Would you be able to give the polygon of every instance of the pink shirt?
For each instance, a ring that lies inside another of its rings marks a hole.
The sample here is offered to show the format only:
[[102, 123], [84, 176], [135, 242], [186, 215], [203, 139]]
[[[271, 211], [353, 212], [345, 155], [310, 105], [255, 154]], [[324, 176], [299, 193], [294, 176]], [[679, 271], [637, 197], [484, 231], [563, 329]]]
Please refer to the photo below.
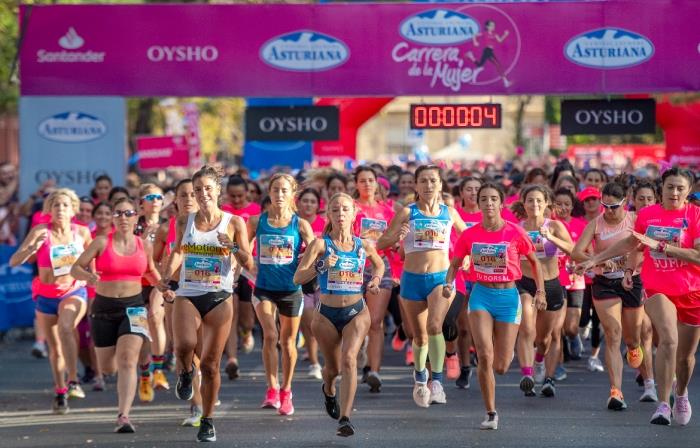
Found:
[[520, 256], [534, 252], [535, 248], [525, 231], [515, 224], [506, 221], [503, 228], [494, 232], [487, 232], [480, 223], [463, 232], [456, 244], [455, 256], [461, 258], [467, 255], [471, 255], [470, 266], [466, 279], [470, 281], [495, 282], [508, 282], [520, 279], [522, 275], [520, 264]]
[[[378, 202], [373, 207], [356, 202], [358, 211], [354, 225], [354, 231], [357, 236], [374, 244], [383, 234], [388, 226], [388, 224], [394, 216], [394, 210], [388, 203]], [[385, 255], [385, 251], [378, 251], [380, 256]]]
[[257, 215], [261, 214], [261, 207], [259, 204], [251, 202], [245, 207], [238, 209], [234, 208], [232, 204], [225, 204], [220, 207], [223, 211], [230, 213], [236, 216], [240, 216], [242, 218], [247, 222], [251, 216]]
[[[568, 289], [573, 290], [581, 290], [585, 289], [585, 281], [583, 276], [570, 273], [566, 266], [571, 265], [571, 258], [563, 252], [560, 252], [559, 264], [560, 270], [560, 283]], [[568, 223], [562, 220], [559, 220], [567, 229], [574, 243], [576, 243], [582, 234], [587, 224], [585, 220], [575, 217], [571, 217]]]
[[[635, 231], [644, 234], [658, 241], [664, 241], [669, 245], [684, 248], [691, 248], [700, 241], [700, 208], [689, 204], [679, 210], [666, 210], [661, 205], [657, 204], [646, 207], [639, 211], [635, 225]], [[700, 266], [677, 259], [660, 252], [652, 252], [645, 246], [641, 277], [645, 289], [653, 293], [659, 292], [672, 296], [682, 296], [693, 292], [700, 291]]]
[[315, 236], [318, 237], [322, 235], [324, 228], [326, 224], [326, 219], [320, 215], [317, 215], [316, 219], [312, 222], [310, 224]]

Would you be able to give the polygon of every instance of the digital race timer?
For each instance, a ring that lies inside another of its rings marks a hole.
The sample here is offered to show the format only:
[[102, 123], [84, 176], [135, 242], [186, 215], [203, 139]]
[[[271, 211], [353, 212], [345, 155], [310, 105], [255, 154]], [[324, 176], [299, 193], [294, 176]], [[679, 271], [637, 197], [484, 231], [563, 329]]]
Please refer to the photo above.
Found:
[[502, 124], [501, 104], [493, 103], [488, 103], [484, 104], [412, 104], [410, 108], [410, 125], [411, 129], [449, 129], [468, 128], [477, 129], [482, 128], [486, 129], [501, 128]]

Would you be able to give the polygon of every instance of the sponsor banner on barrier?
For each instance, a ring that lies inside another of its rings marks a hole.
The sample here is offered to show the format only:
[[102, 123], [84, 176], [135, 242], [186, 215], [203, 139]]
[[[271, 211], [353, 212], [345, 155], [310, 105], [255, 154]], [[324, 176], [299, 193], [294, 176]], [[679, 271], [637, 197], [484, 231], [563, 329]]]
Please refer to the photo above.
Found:
[[166, 169], [172, 167], [188, 167], [190, 162], [190, 148], [184, 136], [142, 136], [136, 138], [136, 144], [139, 157], [138, 160], [139, 169], [144, 170], [155, 170]]
[[[130, 96], [158, 95], [197, 96], [330, 96], [334, 95], [367, 96], [552, 93], [620, 93], [700, 90], [700, 27], [696, 26], [697, 0], [676, 0], [672, 2], [611, 0], [590, 2], [419, 4], [361, 4], [169, 5], [69, 5], [33, 6], [25, 27], [20, 54], [22, 94], [79, 95], [102, 94]], [[148, 22], [148, 27], [133, 28], [138, 22]]]
[[327, 140], [337, 140], [339, 135], [339, 109], [334, 106], [289, 106], [287, 107], [247, 107], [245, 117], [245, 135], [247, 140], [268, 141], [302, 140], [306, 141]]
[[53, 180], [57, 186], [71, 188], [81, 195], [88, 195], [94, 186], [94, 180], [104, 173], [111, 177], [114, 185], [123, 185], [126, 168], [126, 104], [124, 98], [104, 97], [37, 97], [29, 96], [20, 98], [19, 112], [20, 120], [20, 197], [24, 200], [48, 180]]
[[565, 135], [587, 134], [602, 135], [614, 135], [655, 133], [656, 127], [656, 103], [654, 99], [617, 99], [613, 100], [564, 100], [561, 104], [561, 133]]
[[9, 267], [9, 259], [19, 247], [0, 244], [0, 332], [15, 327], [29, 327], [33, 326], [35, 304], [31, 296], [31, 285], [34, 273], [30, 264], [24, 264], [14, 267]]

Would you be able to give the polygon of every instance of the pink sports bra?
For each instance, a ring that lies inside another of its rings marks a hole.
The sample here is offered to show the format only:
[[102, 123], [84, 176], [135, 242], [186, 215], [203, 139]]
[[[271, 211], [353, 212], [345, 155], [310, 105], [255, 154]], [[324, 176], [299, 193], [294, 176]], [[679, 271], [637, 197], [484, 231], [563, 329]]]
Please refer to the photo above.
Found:
[[125, 281], [140, 282], [148, 267], [146, 256], [141, 238], [135, 237], [136, 250], [131, 255], [121, 255], [115, 252], [113, 248], [113, 234], [109, 234], [107, 244], [103, 252], [96, 258], [95, 263], [96, 270], [100, 277], [100, 281], [106, 282], [113, 281]]
[[71, 224], [72, 241], [65, 244], [55, 244], [52, 242], [51, 233], [52, 228], [51, 223], [47, 223], [47, 228], [48, 234], [47, 238], [39, 249], [36, 254], [36, 261], [39, 268], [49, 268], [53, 269], [54, 276], [68, 275], [72, 266], [80, 255], [84, 250], [84, 241], [77, 230], [77, 225]]

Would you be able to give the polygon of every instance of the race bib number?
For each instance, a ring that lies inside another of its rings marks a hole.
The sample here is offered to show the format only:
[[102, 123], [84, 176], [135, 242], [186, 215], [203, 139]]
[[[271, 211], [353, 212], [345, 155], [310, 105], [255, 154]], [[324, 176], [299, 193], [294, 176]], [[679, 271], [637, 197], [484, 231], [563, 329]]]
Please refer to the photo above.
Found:
[[294, 260], [294, 237], [289, 235], [260, 235], [260, 254], [259, 259], [261, 264], [272, 265], [286, 265], [291, 264]]
[[186, 254], [184, 262], [184, 281], [183, 288], [215, 292], [221, 290], [223, 261], [222, 257]]
[[417, 219], [412, 221], [414, 236], [414, 248], [421, 249], [444, 249], [448, 247], [448, 222], [434, 219]]
[[69, 274], [72, 266], [77, 260], [83, 249], [74, 243], [70, 243], [65, 245], [55, 245], [50, 247], [50, 258], [54, 276], [60, 276]]
[[147, 311], [145, 307], [126, 307], [126, 313], [129, 321], [131, 333], [136, 334], [140, 334], [146, 336], [150, 342], [151, 339], [148, 328]]
[[545, 258], [546, 254], [544, 246], [544, 239], [539, 229], [534, 231], [527, 231], [528, 236], [535, 247], [535, 253], [537, 258]]
[[328, 274], [327, 289], [331, 291], [345, 291], [360, 292], [363, 284], [363, 274], [364, 260], [356, 258], [340, 257], [334, 267], [328, 268]]
[[[646, 235], [651, 238], [658, 241], [663, 241], [668, 245], [678, 247], [680, 247], [680, 244], [682, 229], [677, 227], [654, 226], [652, 225], [646, 229]], [[652, 258], [656, 260], [665, 260], [672, 259], [672, 257], [668, 257], [665, 253], [650, 250], [649, 252]]]
[[372, 219], [368, 218], [361, 218], [360, 238], [367, 240], [374, 244], [375, 244], [385, 231], [387, 227], [387, 222], [383, 220]]
[[507, 254], [508, 244], [495, 244], [473, 243], [471, 252], [472, 266], [476, 272], [489, 275], [503, 275], [507, 274]]

